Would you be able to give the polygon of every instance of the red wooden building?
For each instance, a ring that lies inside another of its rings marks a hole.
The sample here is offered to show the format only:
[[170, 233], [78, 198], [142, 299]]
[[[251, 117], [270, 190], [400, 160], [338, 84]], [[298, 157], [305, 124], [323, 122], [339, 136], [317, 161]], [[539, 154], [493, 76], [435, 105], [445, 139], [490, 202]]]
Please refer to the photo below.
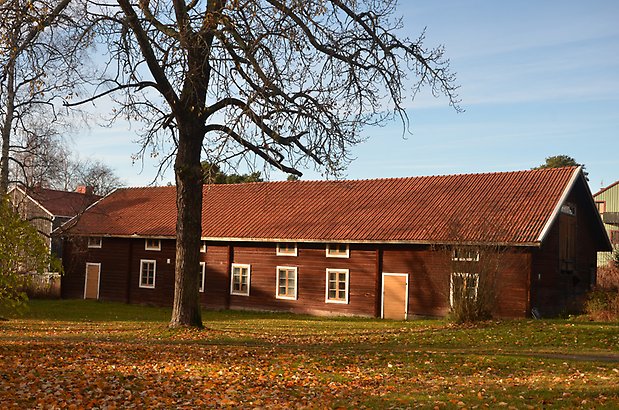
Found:
[[[486, 259], [483, 249], [500, 249], [496, 279], [496, 316], [523, 317], [536, 310], [547, 316], [571, 308], [595, 281], [597, 251], [607, 250], [611, 247], [580, 167], [512, 172], [350, 181], [293, 181], [204, 186], [200, 292], [202, 305], [209, 308], [254, 309], [305, 313], [403, 318], [419, 315], [439, 316], [449, 313], [454, 287], [467, 282], [472, 292], [477, 292], [474, 269]], [[176, 208], [174, 187], [120, 188], [88, 209], [85, 213], [65, 226], [65, 271], [61, 292], [65, 298], [93, 298], [134, 303], [169, 305], [173, 298]]]

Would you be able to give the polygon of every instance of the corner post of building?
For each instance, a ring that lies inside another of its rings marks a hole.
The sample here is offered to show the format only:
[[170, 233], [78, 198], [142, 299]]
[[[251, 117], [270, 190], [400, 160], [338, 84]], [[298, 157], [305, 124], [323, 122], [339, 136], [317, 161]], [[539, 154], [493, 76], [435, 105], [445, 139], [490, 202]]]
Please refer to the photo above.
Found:
[[133, 252], [134, 240], [130, 238], [128, 239], [129, 247], [127, 261], [127, 273], [126, 278], [127, 276], [126, 289], [126, 303], [130, 304], [131, 302], [132, 274]]
[[234, 249], [232, 245], [228, 243], [227, 250], [227, 260], [226, 275], [227, 279], [226, 283], [227, 283], [225, 291], [225, 308], [230, 310], [231, 299], [230, 291], [231, 281], [231, 275], [232, 265], [234, 261]]
[[532, 297], [535, 291], [532, 287], [535, 280], [534, 276], [533, 267], [533, 259], [532, 254], [530, 251], [526, 253], [527, 262], [526, 265], [528, 267], [527, 284], [526, 309], [525, 316], [532, 317]]
[[383, 252], [382, 248], [378, 247], [375, 250], [375, 306], [374, 316], [378, 318], [381, 316], [382, 296], [382, 266]]

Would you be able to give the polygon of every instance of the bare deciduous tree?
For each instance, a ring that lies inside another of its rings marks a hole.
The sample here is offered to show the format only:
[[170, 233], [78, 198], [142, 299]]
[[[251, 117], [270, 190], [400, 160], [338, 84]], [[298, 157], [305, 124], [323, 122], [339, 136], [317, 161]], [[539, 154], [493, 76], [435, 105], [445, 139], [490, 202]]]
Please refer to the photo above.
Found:
[[173, 148], [165, 158], [174, 161], [178, 213], [176, 242], [175, 293], [171, 326], [201, 326], [198, 292], [198, 264], [202, 201], [201, 155], [214, 164], [245, 156], [254, 156], [279, 169], [300, 176], [300, 167], [315, 164], [327, 173], [336, 175], [350, 162], [349, 149], [361, 141], [359, 130], [366, 125], [380, 124], [396, 116], [408, 127], [404, 101], [413, 98], [422, 87], [428, 86], [435, 95], [446, 95], [451, 105], [458, 109], [457, 87], [442, 48], [425, 48], [423, 32], [418, 39], [399, 38], [395, 35], [402, 22], [393, 19], [396, 0], [317, 0], [295, 1], [272, 0], [142, 1], [117, 0], [117, 5], [93, 3], [89, 6], [94, 29], [108, 46], [111, 59], [99, 84], [99, 91], [92, 99], [113, 94], [118, 104], [115, 115], [145, 122], [142, 143], [143, 153], [169, 140]]
[[98, 160], [82, 159], [75, 155], [61, 138], [53, 134], [48, 136], [42, 133], [30, 137], [29, 139], [17, 145], [13, 145], [12, 166], [12, 182], [22, 185], [27, 189], [36, 186], [67, 191], [74, 191], [79, 186], [88, 186], [92, 194], [106, 195], [116, 188], [124, 185], [123, 181], [118, 177], [112, 168]]
[[[466, 222], [466, 213], [458, 217], [453, 217], [448, 224], [449, 234], [445, 244], [438, 247], [447, 277], [432, 278], [437, 288], [446, 290], [445, 297], [451, 310], [451, 318], [457, 323], [472, 322], [489, 319], [497, 312], [499, 307], [497, 303], [501, 284], [506, 279], [510, 272], [526, 271], [526, 262], [506, 246], [500, 238], [505, 238], [505, 230], [489, 219], [476, 226], [473, 234], [470, 230], [470, 224]], [[444, 287], [447, 278], [448, 288]]]
[[21, 151], [26, 141], [32, 142], [38, 138], [50, 138], [55, 129], [61, 129], [69, 125], [62, 109], [62, 100], [66, 100], [78, 89], [81, 81], [79, 71], [85, 56], [83, 46], [88, 39], [71, 18], [76, 12], [70, 8], [70, 0], [62, 0], [58, 2], [46, 0], [5, 0], [0, 3], [0, 128], [2, 136], [2, 148], [0, 158], [0, 192], [6, 192], [9, 184], [9, 164], [14, 150]]
[[116, 188], [117, 188], [125, 184], [122, 181], [109, 166], [97, 160], [87, 160], [83, 161], [77, 160], [74, 165], [74, 173], [72, 187], [74, 189], [79, 185], [84, 185], [92, 190], [92, 193], [103, 196], [108, 194]]
[[451, 307], [451, 312], [453, 320], [459, 323], [483, 320], [491, 318], [496, 307], [497, 289], [497, 279], [501, 266], [504, 261], [505, 248], [499, 245], [487, 243], [485, 244], [463, 245], [455, 245], [447, 247], [447, 256], [450, 261], [450, 287], [449, 300]]
[[39, 132], [24, 136], [20, 135], [15, 136], [11, 146], [11, 161], [9, 169], [10, 182], [21, 185], [27, 188], [38, 185], [53, 188], [68, 189], [62, 182], [66, 181], [67, 172], [70, 167], [70, 153], [63, 140], [54, 132], [48, 134], [39, 129]]

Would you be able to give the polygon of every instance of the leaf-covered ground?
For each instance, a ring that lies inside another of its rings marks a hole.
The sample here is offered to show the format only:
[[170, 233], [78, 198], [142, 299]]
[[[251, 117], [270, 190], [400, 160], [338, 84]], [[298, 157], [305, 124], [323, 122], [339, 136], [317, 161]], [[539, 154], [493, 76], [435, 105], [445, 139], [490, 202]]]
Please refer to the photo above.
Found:
[[91, 408], [395, 408], [619, 408], [619, 325], [579, 321], [513, 321], [491, 322], [473, 327], [454, 326], [444, 321], [416, 321], [402, 322], [344, 318], [328, 319], [276, 314], [237, 312], [204, 312], [204, 330], [168, 330], [169, 310], [165, 309], [83, 301], [34, 301], [29, 314], [0, 323], [0, 408]]

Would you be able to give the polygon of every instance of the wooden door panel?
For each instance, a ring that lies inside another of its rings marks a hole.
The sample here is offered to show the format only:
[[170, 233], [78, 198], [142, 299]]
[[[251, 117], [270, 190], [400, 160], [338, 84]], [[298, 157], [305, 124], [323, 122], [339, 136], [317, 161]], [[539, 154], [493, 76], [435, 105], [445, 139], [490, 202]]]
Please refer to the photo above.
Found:
[[407, 304], [408, 300], [407, 296], [408, 290], [408, 282], [407, 275], [395, 275], [383, 274], [383, 318], [389, 319], [404, 320], [407, 318]]
[[86, 275], [85, 286], [84, 299], [98, 299], [99, 289], [100, 268], [100, 264], [94, 264], [88, 263], [86, 267]]

